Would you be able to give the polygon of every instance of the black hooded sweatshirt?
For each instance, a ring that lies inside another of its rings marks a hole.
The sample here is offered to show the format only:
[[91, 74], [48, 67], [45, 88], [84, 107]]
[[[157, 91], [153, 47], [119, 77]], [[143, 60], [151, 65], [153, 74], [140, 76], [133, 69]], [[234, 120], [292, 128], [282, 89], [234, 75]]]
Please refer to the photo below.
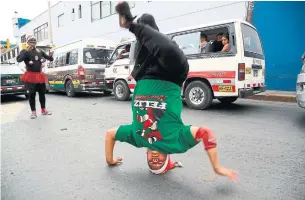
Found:
[[135, 59], [136, 57], [134, 68], [131, 74], [133, 78], [137, 81], [145, 79], [153, 79], [169, 81], [175, 83], [181, 87], [184, 81], [186, 80], [189, 69], [187, 59], [182, 50], [180, 50], [177, 44], [165, 35], [159, 32], [159, 30], [152, 15], [144, 14], [138, 20], [138, 24], [131, 24], [129, 30], [131, 32], [136, 36], [137, 42], [135, 50]]

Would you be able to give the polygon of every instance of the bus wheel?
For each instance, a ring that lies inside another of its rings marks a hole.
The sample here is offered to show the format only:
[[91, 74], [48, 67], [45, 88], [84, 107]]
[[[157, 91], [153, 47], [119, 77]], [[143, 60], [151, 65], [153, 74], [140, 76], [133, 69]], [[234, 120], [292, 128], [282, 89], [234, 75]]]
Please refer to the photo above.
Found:
[[121, 101], [125, 101], [129, 100], [130, 96], [130, 91], [128, 86], [126, 82], [122, 80], [120, 80], [115, 83], [113, 91], [114, 91], [114, 95], [116, 99], [116, 100]]
[[207, 109], [212, 103], [213, 98], [213, 94], [211, 88], [205, 83], [201, 81], [193, 81], [195, 82], [191, 82], [187, 87], [185, 91], [185, 99], [186, 103], [191, 109], [202, 110]]
[[70, 80], [68, 80], [65, 84], [65, 90], [68, 97], [74, 97], [75, 96], [75, 92], [73, 82]]
[[239, 97], [224, 97], [222, 98], [218, 98], [218, 99], [221, 103], [228, 104], [235, 102], [238, 98]]

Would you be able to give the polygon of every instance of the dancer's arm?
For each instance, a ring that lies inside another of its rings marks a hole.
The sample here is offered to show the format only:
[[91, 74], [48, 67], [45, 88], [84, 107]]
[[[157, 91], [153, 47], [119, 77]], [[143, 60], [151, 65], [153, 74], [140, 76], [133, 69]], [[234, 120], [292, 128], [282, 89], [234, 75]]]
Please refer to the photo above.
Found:
[[53, 56], [51, 56], [47, 55], [42, 49], [41, 53], [42, 51], [42, 56], [46, 59], [52, 62], [54, 60]]
[[115, 137], [117, 130], [118, 129], [113, 129], [108, 131], [107, 131], [106, 135], [105, 146], [106, 161], [108, 165], [116, 165], [121, 163], [122, 161], [121, 157], [120, 159], [119, 157], [114, 159], [113, 156], [113, 152], [115, 144]]
[[200, 128], [192, 126], [191, 129], [192, 134], [195, 140], [199, 142], [200, 141], [202, 141], [209, 157], [212, 166], [215, 172], [220, 175], [225, 176], [226, 176], [233, 181], [237, 181], [237, 173], [233, 170], [222, 167], [218, 160], [218, 155], [216, 145], [217, 147], [217, 142], [212, 130], [208, 128], [204, 127], [200, 127]]
[[27, 56], [27, 50], [22, 50], [19, 55], [18, 55], [16, 59], [18, 63], [19, 62], [23, 62]]

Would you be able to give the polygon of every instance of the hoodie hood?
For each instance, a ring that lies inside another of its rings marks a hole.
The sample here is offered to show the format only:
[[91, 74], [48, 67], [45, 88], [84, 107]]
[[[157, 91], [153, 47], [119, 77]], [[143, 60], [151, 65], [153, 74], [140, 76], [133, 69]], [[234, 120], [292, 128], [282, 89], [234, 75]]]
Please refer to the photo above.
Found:
[[144, 13], [146, 14], [144, 14], [139, 18], [137, 19], [137, 23], [139, 24], [143, 24], [148, 25], [152, 28], [159, 31], [159, 29], [157, 25], [156, 26], [155, 18], [150, 14]]

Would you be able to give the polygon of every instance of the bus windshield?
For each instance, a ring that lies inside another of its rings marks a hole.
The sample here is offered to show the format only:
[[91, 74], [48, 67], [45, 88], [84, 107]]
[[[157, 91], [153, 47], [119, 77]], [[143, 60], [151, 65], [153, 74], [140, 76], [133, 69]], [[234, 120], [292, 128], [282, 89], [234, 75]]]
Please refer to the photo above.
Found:
[[255, 29], [245, 24], [241, 24], [241, 28], [243, 37], [243, 42], [245, 54], [246, 57], [264, 58], [264, 56], [261, 41], [257, 32]]
[[110, 57], [113, 50], [108, 49], [90, 48], [84, 48], [83, 53], [83, 60], [84, 64], [106, 64]]

